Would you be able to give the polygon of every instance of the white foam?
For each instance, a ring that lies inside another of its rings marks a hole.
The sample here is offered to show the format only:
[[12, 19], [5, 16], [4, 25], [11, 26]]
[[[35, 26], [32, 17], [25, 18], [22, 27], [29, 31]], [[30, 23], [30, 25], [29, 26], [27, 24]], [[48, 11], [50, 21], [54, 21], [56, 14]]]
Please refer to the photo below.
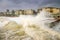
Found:
[[[47, 31], [50, 30], [49, 26], [45, 24], [50, 24], [50, 23], [56, 21], [55, 18], [52, 17], [48, 17], [52, 15], [50, 13], [43, 10], [43, 11], [41, 11], [41, 13], [38, 13], [38, 15], [34, 16], [33, 15], [21, 15], [19, 17], [12, 18], [12, 17], [4, 17], [8, 19], [6, 20], [5, 21], [3, 20], [4, 22], [3, 23], [0, 22], [0, 27], [3, 24], [3, 25], [6, 25], [4, 23], [6, 23], [7, 22], [8, 23], [8, 21], [7, 20], [9, 20], [9, 21], [15, 21], [17, 24], [19, 24], [19, 25], [23, 25], [23, 28], [24, 30], [30, 36], [36, 39], [35, 40], [39, 40], [40, 38], [39, 35], [36, 33], [38, 30], [35, 31], [34, 29], [31, 28], [29, 28], [29, 24], [31, 27], [32, 25], [36, 25], [36, 27], [41, 28], [42, 29], [43, 28], [44, 30], [46, 29]], [[3, 17], [2, 17], [3, 18]], [[38, 25], [38, 26], [37, 25]], [[39, 32], [38, 32], [39, 33]], [[38, 39], [37, 39], [38, 38]]]

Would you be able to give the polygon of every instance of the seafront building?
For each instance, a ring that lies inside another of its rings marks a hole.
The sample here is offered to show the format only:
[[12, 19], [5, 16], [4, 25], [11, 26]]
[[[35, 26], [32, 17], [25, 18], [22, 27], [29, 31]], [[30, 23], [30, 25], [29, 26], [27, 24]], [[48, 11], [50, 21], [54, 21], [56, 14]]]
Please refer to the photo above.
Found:
[[33, 15], [35, 12], [35, 10], [29, 9], [25, 10], [24, 11], [24, 15]]
[[0, 12], [0, 16], [7, 16], [12, 17], [16, 17], [20, 15], [35, 15], [39, 13], [43, 10], [44, 10], [48, 12], [55, 14], [60, 13], [60, 8], [50, 7], [44, 7], [42, 8], [38, 8], [37, 11], [33, 10], [34, 9], [30, 9], [22, 10], [23, 9], [17, 10], [11, 10], [11, 11], [8, 9], [7, 8], [6, 12]]
[[24, 10], [16, 10], [15, 12], [15, 16], [21, 15], [25, 14], [24, 13], [23, 14]]
[[43, 10], [53, 13], [53, 14], [60, 13], [60, 8], [52, 7], [46, 7], [38, 9], [38, 13], [39, 12], [42, 10]]

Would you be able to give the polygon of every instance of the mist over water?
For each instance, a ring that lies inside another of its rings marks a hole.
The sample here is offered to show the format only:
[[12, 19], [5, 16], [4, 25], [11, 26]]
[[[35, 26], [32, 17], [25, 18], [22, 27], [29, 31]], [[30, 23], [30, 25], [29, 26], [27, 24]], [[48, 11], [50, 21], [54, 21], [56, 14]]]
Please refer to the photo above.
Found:
[[[0, 28], [2, 29], [0, 31], [2, 31], [2, 32], [0, 32], [0, 34], [4, 34], [4, 35], [2, 35], [2, 36], [0, 35], [1, 40], [58, 40], [59, 39], [60, 40], [60, 33], [59, 33], [60, 23], [58, 25], [54, 26], [52, 28], [50, 28], [51, 25], [50, 25], [51, 23], [56, 21], [55, 18], [53, 16], [51, 16], [52, 14], [43, 10], [43, 11], [41, 11], [41, 12], [34, 16], [34, 15], [20, 15], [19, 17], [0, 17]], [[21, 35], [23, 35], [23, 37]], [[27, 38], [26, 35], [27, 35]], [[1, 37], [4, 36], [4, 37]], [[4, 38], [4, 37], [6, 37]], [[22, 27], [22, 28], [21, 28]], [[14, 37], [14, 38], [13, 38]], [[3, 38], [3, 39], [2, 39]]]

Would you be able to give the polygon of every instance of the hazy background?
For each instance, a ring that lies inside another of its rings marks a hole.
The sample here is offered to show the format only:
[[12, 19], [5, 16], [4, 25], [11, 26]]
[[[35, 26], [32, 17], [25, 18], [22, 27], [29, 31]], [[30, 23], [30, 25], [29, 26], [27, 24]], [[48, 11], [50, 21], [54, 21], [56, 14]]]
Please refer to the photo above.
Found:
[[[39, 7], [45, 6], [45, 5], [48, 6], [55, 6], [60, 7], [60, 0], [0, 0], [0, 11], [6, 10], [7, 9], [11, 9], [9, 10], [14, 9], [37, 9]], [[46, 4], [47, 4], [48, 5], [46, 5]]]

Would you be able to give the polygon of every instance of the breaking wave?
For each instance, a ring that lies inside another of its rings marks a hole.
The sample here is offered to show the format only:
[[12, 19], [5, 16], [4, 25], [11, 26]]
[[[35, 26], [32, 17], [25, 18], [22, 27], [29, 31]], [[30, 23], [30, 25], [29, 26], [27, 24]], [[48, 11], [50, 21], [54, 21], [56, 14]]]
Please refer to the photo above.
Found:
[[[60, 28], [60, 23], [58, 23], [58, 25], [55, 24], [57, 26], [52, 26], [54, 21], [55, 22], [56, 20], [54, 19], [54, 17], [52, 17], [50, 13], [43, 10], [43, 11], [42, 11], [36, 15], [21, 15], [19, 17], [0, 17], [0, 40], [60, 40], [60, 32], [59, 31], [60, 29], [59, 29]], [[51, 25], [52, 24], [52, 25]], [[52, 27], [51, 27], [52, 26]]]

